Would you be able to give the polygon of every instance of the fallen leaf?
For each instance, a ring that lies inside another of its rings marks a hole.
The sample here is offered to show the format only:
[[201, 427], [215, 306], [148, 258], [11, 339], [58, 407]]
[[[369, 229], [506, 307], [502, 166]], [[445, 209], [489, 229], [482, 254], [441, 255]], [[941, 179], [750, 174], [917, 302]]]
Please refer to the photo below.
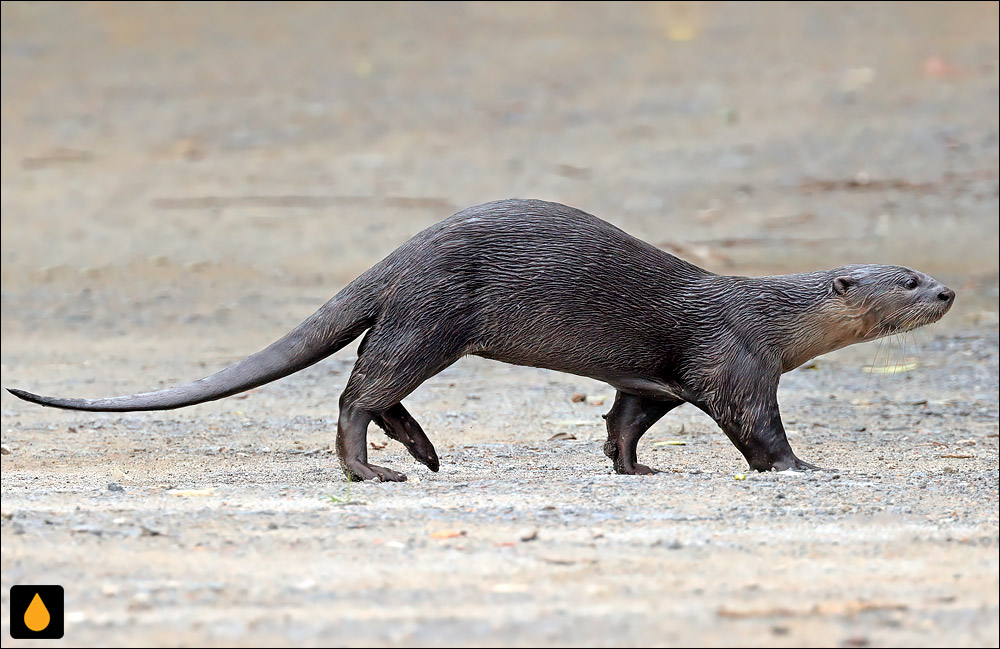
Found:
[[196, 489], [176, 490], [168, 491], [169, 494], [182, 497], [200, 497], [209, 496], [214, 494], [214, 488], [208, 488], [204, 489]]
[[846, 70], [842, 77], [841, 86], [845, 92], [856, 92], [861, 90], [872, 83], [876, 79], [876, 74], [875, 70], [869, 67], [859, 67]]
[[932, 56], [925, 59], [923, 66], [923, 70], [926, 75], [933, 78], [944, 78], [957, 76], [959, 69], [951, 64], [946, 60], [938, 56]]
[[430, 538], [437, 539], [446, 539], [459, 537], [466, 536], [467, 532], [463, 530], [438, 530], [430, 534]]
[[915, 369], [920, 365], [916, 362], [910, 362], [901, 364], [878, 366], [868, 365], [861, 368], [866, 372], [885, 375], [891, 375], [908, 372]]
[[549, 438], [549, 441], [574, 440], [578, 439], [573, 435], [566, 432], [559, 432]]
[[786, 617], [795, 615], [795, 612], [790, 609], [780, 607], [760, 609], [755, 609], [739, 610], [724, 608], [724, 607], [717, 610], [717, 615], [721, 617], [733, 619], [741, 619], [759, 617]]

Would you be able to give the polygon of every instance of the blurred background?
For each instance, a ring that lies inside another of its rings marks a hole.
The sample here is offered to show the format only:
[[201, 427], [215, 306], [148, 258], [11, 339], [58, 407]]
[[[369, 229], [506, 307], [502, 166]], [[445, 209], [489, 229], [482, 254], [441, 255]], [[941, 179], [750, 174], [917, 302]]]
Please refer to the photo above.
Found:
[[405, 485], [356, 484], [349, 508], [332, 444], [338, 396], [353, 363], [350, 350], [251, 394], [169, 413], [83, 414], [36, 408], [3, 392], [2, 626], [7, 624], [8, 584], [57, 583], [67, 586], [67, 641], [85, 645], [290, 645], [619, 644], [843, 646], [989, 645], [997, 637], [998, 3], [243, 3], [3, 2], [0, 52], [2, 385], [73, 396], [124, 394], [203, 376], [271, 343], [412, 234], [464, 207], [499, 198], [534, 197], [573, 205], [717, 273], [766, 274], [805, 271], [857, 262], [906, 264], [932, 274], [957, 290], [956, 306], [941, 323], [904, 340], [849, 347], [785, 376], [780, 396], [793, 446], [802, 457], [841, 473], [743, 476], [747, 464], [714, 424], [690, 405], [679, 408], [645, 437], [639, 456], [667, 472], [644, 481], [613, 475], [601, 450], [610, 388], [589, 379], [465, 358], [406, 399], [441, 453], [442, 471], [431, 475], [372, 429], [372, 460], [410, 473]]
[[997, 3], [850, 4], [558, 3], [4, 3], [2, 7], [2, 242], [3, 332], [32, 331], [53, 321], [50, 300], [84, 289], [135, 304], [151, 292], [185, 289], [178, 298], [196, 311], [253, 291], [278, 300], [284, 290], [313, 286], [325, 297], [421, 229], [465, 206], [505, 197], [537, 197], [577, 206], [718, 273], [783, 273], [860, 262], [902, 263], [938, 276], [958, 289], [960, 310], [972, 291], [995, 304], [997, 280], [998, 68]]

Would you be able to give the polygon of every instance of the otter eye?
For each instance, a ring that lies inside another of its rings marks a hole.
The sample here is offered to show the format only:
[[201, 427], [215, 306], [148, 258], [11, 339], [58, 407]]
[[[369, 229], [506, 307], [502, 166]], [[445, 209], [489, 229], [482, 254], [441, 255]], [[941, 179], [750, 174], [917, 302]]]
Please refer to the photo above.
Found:
[[905, 281], [903, 285], [906, 289], [911, 290], [918, 288], [919, 283], [918, 279], [914, 278], [910, 278]]

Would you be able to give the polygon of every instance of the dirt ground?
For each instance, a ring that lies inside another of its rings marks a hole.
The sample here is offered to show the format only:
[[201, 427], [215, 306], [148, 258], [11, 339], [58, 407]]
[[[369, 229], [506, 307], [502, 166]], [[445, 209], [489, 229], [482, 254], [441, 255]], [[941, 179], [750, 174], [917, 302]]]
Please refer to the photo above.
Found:
[[347, 282], [422, 228], [467, 205], [512, 196], [544, 198], [577, 206], [717, 273], [798, 272], [856, 262], [902, 263], [929, 272], [957, 290], [956, 306], [941, 323], [900, 340], [850, 347], [784, 376], [779, 396], [792, 445], [803, 459], [834, 470], [807, 474], [749, 474], [741, 456], [707, 417], [686, 405], [656, 424], [640, 445], [640, 459], [664, 471], [652, 477], [615, 476], [601, 449], [611, 388], [587, 379], [467, 358], [429, 381], [406, 401], [442, 455], [441, 472], [430, 473], [372, 427], [373, 457], [411, 477], [405, 484], [346, 484], [330, 447], [353, 347], [294, 376], [234, 398], [175, 412], [116, 414], [55, 412], [2, 395], [2, 631], [4, 647], [49, 644], [9, 639], [9, 586], [57, 583], [66, 587], [66, 646], [352, 645], [998, 646], [998, 4], [305, 4], [3, 3], [2, 7], [2, 385], [60, 396], [101, 396], [145, 390], [205, 375], [265, 346], [303, 319]]

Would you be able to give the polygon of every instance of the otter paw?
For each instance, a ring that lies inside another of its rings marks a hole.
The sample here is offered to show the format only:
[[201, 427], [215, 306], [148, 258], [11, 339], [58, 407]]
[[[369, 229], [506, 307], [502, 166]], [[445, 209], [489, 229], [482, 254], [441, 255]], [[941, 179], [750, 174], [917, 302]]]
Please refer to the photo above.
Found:
[[775, 462], [766, 470], [775, 471], [824, 471], [825, 469], [799, 459], [795, 456], [786, 460], [780, 460]]
[[826, 471], [827, 469], [823, 468], [801, 460], [797, 459], [795, 461], [795, 470], [821, 471]]
[[404, 482], [408, 479], [406, 475], [388, 468], [374, 465], [370, 465], [377, 475], [380, 482]]
[[426, 445], [407, 445], [407, 450], [412, 457], [429, 468], [433, 472], [438, 472], [440, 467], [439, 459], [434, 448], [429, 443]]
[[406, 475], [385, 467], [375, 465], [371, 465], [358, 462], [345, 466], [345, 472], [350, 480], [357, 481], [377, 480], [383, 482], [403, 482], [407, 480]]
[[624, 466], [617, 462], [615, 464], [615, 472], [622, 475], [651, 475], [661, 472], [657, 470], [642, 464], [636, 464], [630, 467]]

